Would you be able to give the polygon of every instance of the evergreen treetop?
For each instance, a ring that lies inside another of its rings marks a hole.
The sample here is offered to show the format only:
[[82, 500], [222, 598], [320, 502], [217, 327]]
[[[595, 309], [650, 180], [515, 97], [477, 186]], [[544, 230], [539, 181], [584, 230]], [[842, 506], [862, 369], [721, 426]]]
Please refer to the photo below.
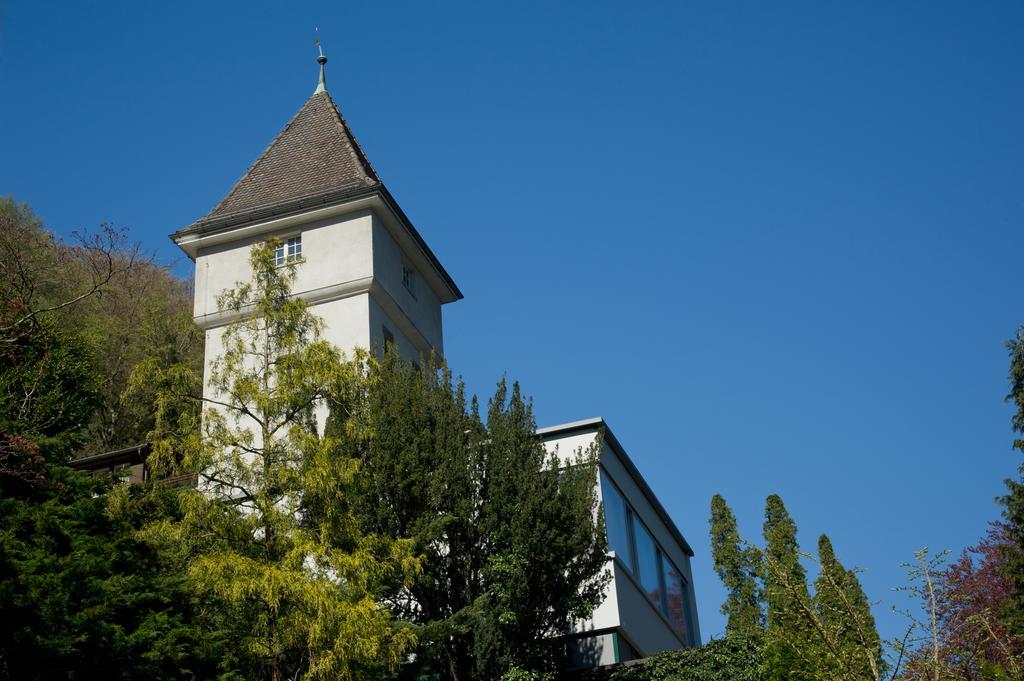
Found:
[[[1011, 583], [1011, 592], [1004, 605], [1002, 614], [1013, 635], [1024, 639], [1024, 478], [1006, 479], [1008, 492], [1002, 499], [1008, 536], [1010, 540], [1005, 548], [1005, 562], [1002, 570]], [[1024, 325], [1018, 328], [1015, 338], [1007, 342], [1010, 359], [1009, 381], [1010, 389], [1006, 399], [1016, 409], [1011, 418], [1012, 430], [1019, 435], [1024, 436]], [[1018, 437], [1013, 440], [1013, 446], [1024, 455], [1024, 437]], [[1024, 463], [1020, 463], [1018, 472], [1024, 476]]]
[[809, 653], [812, 648], [806, 612], [810, 601], [804, 567], [801, 563], [796, 526], [779, 496], [773, 494], [767, 498], [765, 507], [763, 568], [767, 626], [766, 631], [768, 638], [765, 650], [765, 662], [766, 678], [782, 681], [808, 675], [810, 668]]
[[868, 601], [855, 572], [846, 570], [837, 559], [831, 542], [826, 534], [821, 534], [818, 543], [819, 574], [815, 582], [813, 599], [817, 639], [821, 642], [823, 665], [831, 676], [838, 679], [879, 679], [885, 668], [882, 647]]
[[[548, 453], [537, 435], [531, 407], [517, 386], [500, 382], [488, 403], [486, 422], [480, 415], [475, 399], [467, 400], [462, 383], [428, 357], [418, 366], [389, 351], [380, 362], [370, 362], [365, 431], [369, 435], [362, 444], [354, 505], [362, 531], [385, 537], [412, 537], [423, 569], [408, 588], [395, 588], [387, 598], [402, 619], [415, 625], [420, 638], [416, 661], [406, 673], [436, 674], [453, 680], [496, 679], [512, 670], [551, 671], [561, 662], [563, 644], [558, 640], [574, 619], [587, 617], [603, 595], [606, 554], [604, 533], [596, 507], [597, 461], [593, 451], [561, 459]], [[348, 409], [348, 400], [339, 400], [331, 409]], [[330, 429], [338, 428], [332, 412]]]
[[756, 635], [762, 631], [764, 624], [759, 592], [757, 584], [759, 554], [756, 549], [743, 543], [739, 534], [735, 516], [721, 495], [716, 494], [711, 500], [711, 547], [715, 570], [727, 589], [727, 598], [720, 611], [728, 617], [726, 635]]

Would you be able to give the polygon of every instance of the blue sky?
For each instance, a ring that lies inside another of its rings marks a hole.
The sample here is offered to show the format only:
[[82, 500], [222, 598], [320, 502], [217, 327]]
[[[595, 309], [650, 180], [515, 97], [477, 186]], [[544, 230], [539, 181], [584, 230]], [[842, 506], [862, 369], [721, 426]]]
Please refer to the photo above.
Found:
[[319, 25], [328, 58], [328, 86], [383, 178], [467, 296], [445, 310], [447, 358], [475, 392], [486, 394], [504, 371], [534, 396], [540, 426], [604, 415], [696, 550], [695, 579], [704, 638], [723, 632], [722, 589], [712, 570], [706, 530], [710, 496], [721, 492], [736, 511], [745, 536], [758, 539], [766, 495], [779, 492], [798, 523], [804, 549], [827, 531], [844, 563], [859, 566], [885, 636], [899, 633], [901, 620], [888, 611], [905, 562], [919, 546], [958, 549], [977, 540], [1000, 511], [994, 500], [1020, 459], [1011, 450], [1004, 342], [1024, 320], [1021, 273], [1024, 207], [1024, 5], [1012, 2], [548, 3], [81, 3], [23, 2], [0, 5], [0, 192], [30, 203], [59, 233], [107, 221], [127, 227], [147, 247], [188, 275], [191, 266], [166, 237], [212, 207], [311, 93], [316, 80], [312, 29]]

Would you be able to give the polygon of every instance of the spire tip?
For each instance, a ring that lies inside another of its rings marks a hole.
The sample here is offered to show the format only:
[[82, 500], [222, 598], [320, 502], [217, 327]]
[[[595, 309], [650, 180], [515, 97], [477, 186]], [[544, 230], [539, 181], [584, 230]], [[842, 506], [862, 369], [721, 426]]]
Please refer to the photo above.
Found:
[[319, 79], [316, 87], [314, 91], [314, 95], [322, 92], [326, 92], [325, 65], [328, 61], [326, 56], [323, 53], [322, 46], [319, 37], [319, 30], [317, 26], [316, 31], [317, 36], [314, 42], [318, 49], [318, 56], [316, 60], [320, 67], [319, 72]]

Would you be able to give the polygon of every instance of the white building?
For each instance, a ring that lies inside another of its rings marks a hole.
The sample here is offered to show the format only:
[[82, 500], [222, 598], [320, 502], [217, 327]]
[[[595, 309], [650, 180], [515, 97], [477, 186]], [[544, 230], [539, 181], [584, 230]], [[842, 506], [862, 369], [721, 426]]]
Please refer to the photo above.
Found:
[[[406, 356], [443, 352], [442, 305], [462, 299], [462, 293], [376, 174], [327, 91], [321, 55], [320, 80], [313, 95], [221, 201], [206, 216], [171, 236], [195, 263], [195, 320], [206, 333], [205, 350], [207, 379], [211, 361], [222, 353], [221, 332], [233, 316], [217, 311], [216, 298], [223, 291], [248, 278], [250, 245], [273, 235], [281, 239], [280, 261], [301, 257], [294, 289], [325, 322], [324, 338], [344, 351], [393, 344]], [[589, 622], [580, 622], [571, 635], [571, 646], [579, 665], [607, 664], [700, 643], [690, 565], [691, 549], [604, 422], [598, 419], [539, 430], [549, 447], [568, 454], [593, 442], [601, 432], [601, 496], [605, 505], [610, 548], [609, 567], [613, 575], [605, 600]]]
[[604, 665], [645, 657], [657, 652], [699, 645], [700, 639], [690, 562], [693, 552], [634, 464], [603, 419], [593, 418], [537, 430], [549, 450], [566, 457], [599, 441], [600, 475], [599, 495], [604, 509], [610, 554], [609, 562], [612, 578], [603, 601], [589, 621], [577, 623], [570, 637], [570, 653], [579, 667]]

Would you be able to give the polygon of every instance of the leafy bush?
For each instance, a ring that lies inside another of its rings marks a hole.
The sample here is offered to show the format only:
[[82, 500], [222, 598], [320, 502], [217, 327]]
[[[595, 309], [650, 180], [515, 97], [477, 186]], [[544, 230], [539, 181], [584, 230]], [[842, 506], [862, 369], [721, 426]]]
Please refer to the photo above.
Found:
[[569, 677], [576, 681], [761, 681], [762, 655], [761, 644], [758, 639], [737, 636], [713, 641], [702, 647], [657, 654], [639, 662], [607, 669], [600, 669]]

